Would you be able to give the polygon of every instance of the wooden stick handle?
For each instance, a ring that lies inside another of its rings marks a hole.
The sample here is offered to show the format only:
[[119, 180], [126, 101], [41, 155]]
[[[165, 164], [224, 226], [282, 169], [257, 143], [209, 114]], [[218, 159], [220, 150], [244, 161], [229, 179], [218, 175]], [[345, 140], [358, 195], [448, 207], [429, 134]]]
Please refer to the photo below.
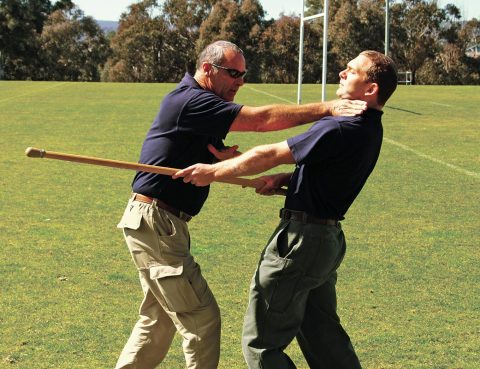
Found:
[[[28, 147], [25, 152], [28, 157], [35, 158], [44, 158], [60, 160], [86, 164], [96, 165], [122, 169], [126, 169], [154, 173], [171, 176], [179, 170], [175, 168], [157, 166], [130, 162], [106, 159], [94, 157], [56, 152], [30, 147]], [[260, 188], [264, 183], [258, 179], [250, 179], [237, 177], [220, 179], [218, 182], [240, 185], [243, 187]], [[275, 191], [275, 194], [286, 196], [287, 190], [282, 188]]]

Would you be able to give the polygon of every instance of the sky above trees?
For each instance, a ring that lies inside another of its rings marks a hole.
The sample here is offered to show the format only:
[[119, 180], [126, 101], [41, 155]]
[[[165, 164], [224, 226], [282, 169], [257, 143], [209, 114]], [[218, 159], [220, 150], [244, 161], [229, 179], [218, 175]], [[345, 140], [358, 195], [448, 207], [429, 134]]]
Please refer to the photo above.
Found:
[[[126, 11], [128, 6], [135, 2], [131, 0], [100, 1], [96, 0], [78, 0], [74, 1], [86, 14], [93, 17], [98, 20], [111, 20], [118, 21], [122, 12]], [[265, 11], [267, 12], [269, 17], [277, 18], [282, 11], [287, 15], [293, 13], [298, 15], [301, 11], [302, 0], [261, 0], [260, 2]], [[438, 6], [443, 7], [449, 3], [456, 5], [460, 10], [465, 19], [475, 18], [480, 19], [480, 1], [476, 0], [438, 0]]]

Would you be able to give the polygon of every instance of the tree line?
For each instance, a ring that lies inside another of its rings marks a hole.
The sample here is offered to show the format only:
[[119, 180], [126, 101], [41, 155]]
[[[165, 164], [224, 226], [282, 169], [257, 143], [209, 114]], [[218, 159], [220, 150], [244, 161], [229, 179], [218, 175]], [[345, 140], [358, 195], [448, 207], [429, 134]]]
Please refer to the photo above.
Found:
[[[267, 18], [259, 0], [144, 0], [129, 6], [128, 11], [121, 15], [116, 32], [105, 34], [93, 18], [88, 16], [71, 0], [0, 0], [0, 79], [15, 80], [114, 81], [119, 82], [178, 82], [185, 72], [194, 70], [196, 57], [201, 49], [214, 40], [225, 39], [238, 44], [244, 51], [249, 71], [246, 78], [247, 82], [281, 83], [293, 83], [297, 82], [300, 18], [295, 15], [282, 14], [278, 19]], [[480, 84], [480, 59], [466, 55], [467, 48], [479, 43], [480, 20], [462, 21], [461, 10], [450, 4], [441, 9], [435, 0], [403, 0], [390, 2], [390, 54], [397, 63], [399, 70], [411, 72], [413, 84]], [[338, 81], [338, 73], [349, 60], [365, 49], [384, 50], [385, 30], [385, 1], [373, 0], [331, 0], [329, 10], [327, 80], [332, 83]], [[305, 24], [303, 82], [310, 83], [321, 82], [323, 21], [318, 19]], [[306, 0], [306, 15], [322, 12], [323, 0]]]

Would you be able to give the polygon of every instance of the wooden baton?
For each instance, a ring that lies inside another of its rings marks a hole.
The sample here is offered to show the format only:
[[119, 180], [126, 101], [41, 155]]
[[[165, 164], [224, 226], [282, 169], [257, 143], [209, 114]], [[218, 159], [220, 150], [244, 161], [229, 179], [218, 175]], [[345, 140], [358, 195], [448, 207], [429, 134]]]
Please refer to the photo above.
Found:
[[[44, 158], [60, 160], [86, 164], [96, 165], [122, 169], [126, 169], [153, 173], [170, 176], [180, 170], [175, 168], [165, 167], [129, 162], [72, 154], [51, 151], [30, 147], [28, 147], [25, 152], [28, 157], [35, 158]], [[257, 189], [264, 185], [260, 179], [250, 179], [238, 177], [219, 179], [218, 182], [239, 185], [243, 187], [248, 187]], [[288, 191], [284, 188], [280, 188], [275, 191], [275, 194], [285, 196]]]

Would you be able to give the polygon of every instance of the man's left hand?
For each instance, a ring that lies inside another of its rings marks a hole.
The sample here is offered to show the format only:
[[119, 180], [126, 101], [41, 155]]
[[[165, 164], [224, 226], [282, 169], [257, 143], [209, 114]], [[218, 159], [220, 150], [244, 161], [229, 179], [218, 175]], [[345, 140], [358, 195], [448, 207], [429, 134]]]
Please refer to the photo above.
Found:
[[338, 100], [327, 101], [326, 103], [332, 116], [353, 116], [362, 114], [367, 108], [367, 102], [360, 100], [336, 99]]
[[208, 144], [207, 148], [215, 157], [217, 159], [220, 161], [230, 159], [237, 156], [241, 154], [241, 152], [237, 151], [237, 150], [239, 146], [237, 145], [231, 146], [227, 146], [224, 148], [220, 150], [216, 149], [213, 145], [209, 144]]

